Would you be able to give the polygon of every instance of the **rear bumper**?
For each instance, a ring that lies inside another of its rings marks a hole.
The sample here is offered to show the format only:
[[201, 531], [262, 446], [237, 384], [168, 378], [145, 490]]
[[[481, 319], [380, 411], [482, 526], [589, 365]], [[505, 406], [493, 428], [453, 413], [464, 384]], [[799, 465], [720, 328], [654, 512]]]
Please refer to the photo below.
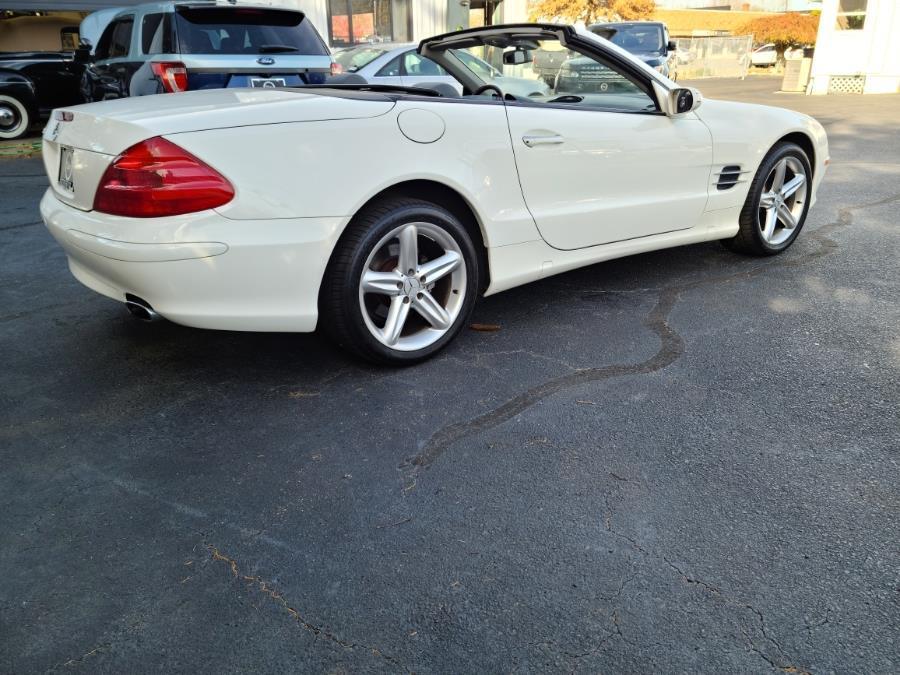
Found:
[[124, 302], [126, 292], [147, 300], [160, 315], [180, 325], [223, 330], [306, 332], [316, 329], [319, 286], [333, 248], [345, 222], [344, 218], [301, 218], [258, 220], [230, 220], [213, 211], [170, 218], [132, 219], [82, 211], [62, 203], [48, 190], [41, 202], [41, 215], [50, 233], [66, 251], [71, 272], [80, 282], [105, 296]]

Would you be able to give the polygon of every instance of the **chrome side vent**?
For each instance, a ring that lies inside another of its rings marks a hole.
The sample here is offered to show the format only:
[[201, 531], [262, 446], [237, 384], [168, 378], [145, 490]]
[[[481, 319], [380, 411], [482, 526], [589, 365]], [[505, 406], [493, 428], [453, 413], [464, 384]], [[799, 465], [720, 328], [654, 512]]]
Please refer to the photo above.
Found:
[[747, 172], [742, 170], [740, 165], [727, 165], [720, 171], [713, 175], [717, 176], [717, 180], [716, 185], [718, 190], [726, 190], [732, 188], [739, 182], [743, 182], [742, 177]]

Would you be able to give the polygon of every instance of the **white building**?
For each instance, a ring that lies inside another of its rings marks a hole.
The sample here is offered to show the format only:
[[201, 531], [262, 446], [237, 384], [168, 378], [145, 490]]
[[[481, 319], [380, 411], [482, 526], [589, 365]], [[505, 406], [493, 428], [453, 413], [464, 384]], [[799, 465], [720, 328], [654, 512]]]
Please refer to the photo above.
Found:
[[839, 93], [900, 93], [900, 49], [897, 44], [900, 33], [900, 0], [824, 0], [811, 74], [810, 94]]

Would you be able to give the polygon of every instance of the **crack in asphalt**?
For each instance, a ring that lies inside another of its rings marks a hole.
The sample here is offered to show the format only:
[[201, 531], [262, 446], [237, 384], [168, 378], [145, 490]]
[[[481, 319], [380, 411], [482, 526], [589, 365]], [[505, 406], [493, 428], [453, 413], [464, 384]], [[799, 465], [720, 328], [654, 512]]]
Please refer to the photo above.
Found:
[[228, 565], [233, 577], [257, 588], [258, 591], [280, 604], [300, 627], [314, 635], [316, 639], [321, 637], [343, 648], [353, 650], [359, 648], [363, 648], [371, 652], [374, 656], [379, 657], [396, 667], [408, 673], [414, 672], [402, 664], [395, 658], [385, 653], [377, 647], [348, 641], [338, 636], [325, 627], [312, 623], [290, 604], [286, 598], [266, 581], [258, 576], [245, 575], [241, 573], [235, 560], [222, 554], [214, 545], [206, 544], [211, 560], [224, 562]]
[[[656, 303], [643, 320], [643, 324], [660, 338], [660, 348], [650, 357], [640, 363], [607, 365], [581, 369], [546, 381], [528, 389], [492, 410], [464, 421], [449, 424], [435, 432], [421, 451], [405, 460], [398, 468], [405, 473], [403, 492], [409, 492], [415, 487], [419, 474], [428, 468], [454, 443], [473, 434], [493, 428], [523, 412], [543, 400], [562, 391], [588, 383], [626, 376], [651, 374], [671, 365], [685, 352], [684, 339], [668, 324], [669, 317], [682, 293], [699, 287], [752, 278], [772, 269], [799, 266], [828, 255], [839, 246], [827, 236], [832, 230], [851, 225], [855, 211], [886, 205], [900, 200], [900, 193], [876, 201], [838, 209], [837, 219], [818, 228], [807, 237], [808, 241], [818, 244], [819, 248], [801, 257], [793, 259], [774, 258], [774, 262], [761, 262], [733, 273], [681, 283], [657, 289], [638, 289], [659, 294]], [[583, 293], [582, 300], [589, 300], [606, 295], [608, 291]]]
[[43, 224], [43, 221], [37, 221], [35, 222], [31, 222], [11, 225], [0, 227], [0, 231], [4, 231], [34, 226]]

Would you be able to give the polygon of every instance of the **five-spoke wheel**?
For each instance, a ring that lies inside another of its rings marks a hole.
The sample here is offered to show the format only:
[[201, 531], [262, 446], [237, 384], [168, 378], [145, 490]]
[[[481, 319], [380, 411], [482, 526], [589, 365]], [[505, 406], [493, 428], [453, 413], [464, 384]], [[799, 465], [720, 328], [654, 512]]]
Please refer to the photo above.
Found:
[[809, 158], [804, 150], [794, 143], [782, 142], [775, 145], [761, 163], [751, 184], [739, 221], [739, 231], [734, 238], [723, 242], [730, 248], [737, 251], [759, 255], [771, 255], [783, 251], [793, 243], [802, 228], [809, 206], [810, 183], [812, 174]]
[[478, 286], [478, 258], [466, 227], [453, 214], [436, 204], [405, 198], [394, 198], [365, 209], [350, 225], [338, 244], [324, 281], [320, 301], [325, 327], [341, 344], [367, 359], [381, 363], [410, 364], [423, 360], [442, 348], [458, 332], [472, 308]]
[[462, 309], [466, 288], [466, 264], [459, 246], [452, 236], [438, 226], [425, 222], [412, 222], [395, 228], [381, 239], [368, 257], [359, 282], [359, 303], [365, 323], [374, 337], [388, 347], [403, 351], [413, 351], [429, 346], [446, 334]]
[[760, 195], [758, 214], [760, 231], [764, 240], [772, 246], [778, 246], [789, 238], [799, 223], [805, 209], [808, 182], [805, 168], [797, 157], [788, 155], [779, 160], [772, 169], [765, 183], [765, 191]]

